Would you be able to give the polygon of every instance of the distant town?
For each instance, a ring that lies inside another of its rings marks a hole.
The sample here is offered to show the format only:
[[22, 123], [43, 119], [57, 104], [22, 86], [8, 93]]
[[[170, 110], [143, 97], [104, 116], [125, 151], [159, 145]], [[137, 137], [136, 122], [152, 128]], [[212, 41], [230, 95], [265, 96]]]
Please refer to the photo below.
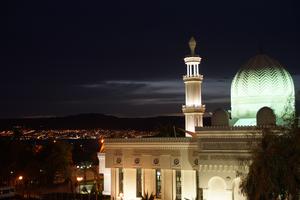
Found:
[[[59, 130], [57, 129], [45, 130], [23, 129], [22, 128], [18, 129], [22, 134], [22, 138], [20, 139], [27, 140], [42, 140], [57, 139], [55, 140], [64, 139], [72, 139], [70, 140], [79, 139], [89, 139], [110, 138], [133, 138], [146, 137], [153, 136], [157, 134], [157, 131], [153, 131], [123, 130], [119, 130], [97, 129], [75, 129]], [[15, 131], [16, 130], [6, 130], [4, 131], [0, 131], [0, 137], [10, 137], [14, 135]]]

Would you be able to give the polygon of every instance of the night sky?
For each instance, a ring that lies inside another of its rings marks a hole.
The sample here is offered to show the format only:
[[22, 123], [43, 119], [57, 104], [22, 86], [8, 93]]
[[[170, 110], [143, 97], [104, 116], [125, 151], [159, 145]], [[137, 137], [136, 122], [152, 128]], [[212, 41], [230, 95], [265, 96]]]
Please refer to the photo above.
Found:
[[127, 1], [97, 1], [93, 3], [86, 1], [17, 1], [8, 0], [2, 7], [1, 16], [0, 62], [0, 118], [51, 116], [61, 116], [82, 113], [100, 113], [132, 117], [139, 116], [172, 115], [181, 114], [181, 106], [184, 102], [184, 85], [181, 77], [187, 72], [182, 58], [189, 53], [187, 43], [191, 36], [195, 37], [198, 43], [196, 51], [202, 58], [200, 72], [204, 75], [203, 92], [203, 101], [209, 113], [220, 106], [230, 110], [230, 86], [232, 78], [242, 64], [257, 53], [259, 47], [263, 47], [265, 53], [281, 62], [293, 76], [299, 102], [300, 78], [300, 6], [296, 0], [272, 0], [268, 1], [258, 0], [218, 1], [214, 0], [200, 1], [157, 1], [153, 0]]

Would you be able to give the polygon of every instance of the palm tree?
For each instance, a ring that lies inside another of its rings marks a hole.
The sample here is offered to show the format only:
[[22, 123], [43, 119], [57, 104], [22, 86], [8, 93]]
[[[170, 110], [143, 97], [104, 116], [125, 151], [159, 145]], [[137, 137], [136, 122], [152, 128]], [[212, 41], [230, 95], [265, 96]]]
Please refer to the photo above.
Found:
[[148, 192], [144, 192], [144, 195], [142, 195], [142, 200], [154, 200], [155, 196], [155, 194], [154, 196], [152, 192], [149, 196]]

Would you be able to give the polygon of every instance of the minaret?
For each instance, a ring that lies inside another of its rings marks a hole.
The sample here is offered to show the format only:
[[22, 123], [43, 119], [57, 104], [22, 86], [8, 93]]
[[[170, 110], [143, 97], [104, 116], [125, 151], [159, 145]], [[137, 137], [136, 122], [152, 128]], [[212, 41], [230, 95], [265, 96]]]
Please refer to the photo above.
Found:
[[[189, 45], [191, 53], [190, 55], [185, 57], [184, 59], [186, 66], [187, 70], [187, 74], [183, 78], [185, 85], [185, 105], [182, 106], [182, 110], [185, 116], [185, 130], [195, 132], [195, 126], [202, 127], [203, 125], [203, 115], [205, 111], [205, 105], [202, 105], [201, 94], [201, 88], [203, 77], [199, 72], [199, 65], [202, 59], [197, 55], [195, 54], [196, 40], [192, 37], [189, 42]], [[187, 137], [190, 137], [190, 134], [186, 134]]]

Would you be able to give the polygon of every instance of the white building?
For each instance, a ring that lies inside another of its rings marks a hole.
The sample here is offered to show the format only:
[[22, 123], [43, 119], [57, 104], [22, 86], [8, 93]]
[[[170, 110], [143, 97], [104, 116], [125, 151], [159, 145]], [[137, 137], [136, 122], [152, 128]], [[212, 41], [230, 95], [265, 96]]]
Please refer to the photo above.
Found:
[[261, 129], [266, 126], [275, 129], [280, 125], [284, 125], [287, 121], [281, 120], [293, 116], [295, 112], [295, 95], [293, 81], [290, 74], [276, 61], [265, 55], [260, 54], [250, 59], [238, 72], [232, 81], [231, 94], [231, 118], [229, 113], [221, 109], [216, 110], [212, 117], [212, 127], [203, 127], [202, 119], [205, 109], [201, 99], [201, 86], [203, 77], [199, 72], [199, 66], [201, 59], [195, 52], [196, 41], [192, 38], [190, 42], [191, 54], [184, 59], [187, 69], [187, 73], [183, 78], [186, 90], [186, 101], [182, 109], [185, 116], [187, 131], [196, 133], [191, 138], [188, 133], [185, 138], [150, 138], [128, 139], [107, 139], [105, 143], [105, 153], [98, 153], [100, 172], [104, 174], [104, 193], [111, 195], [111, 199], [122, 199], [131, 200], [138, 199], [145, 193], [152, 193], [156, 195], [156, 199], [169, 200], [181, 199], [230, 200], [239, 200], [246, 199], [240, 194], [239, 185], [240, 179], [239, 174], [247, 173], [247, 166], [241, 164], [241, 160], [249, 160], [250, 156], [249, 151], [261, 135]]

